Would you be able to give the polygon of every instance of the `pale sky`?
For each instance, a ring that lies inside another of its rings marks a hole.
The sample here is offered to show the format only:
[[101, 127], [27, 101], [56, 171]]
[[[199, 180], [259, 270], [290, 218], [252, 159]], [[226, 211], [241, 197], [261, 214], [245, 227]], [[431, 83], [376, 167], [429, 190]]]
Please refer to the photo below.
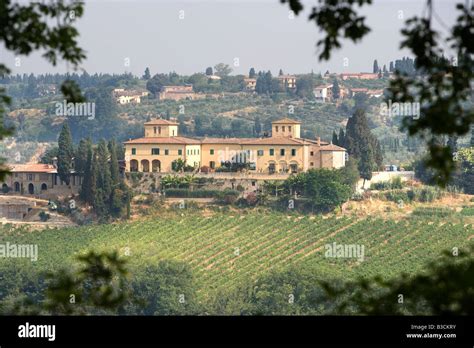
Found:
[[[409, 53], [399, 49], [400, 30], [405, 20], [415, 14], [422, 14], [426, 0], [377, 0], [364, 11], [372, 32], [356, 45], [345, 42], [342, 49], [335, 52], [329, 62], [319, 62], [315, 44], [321, 37], [314, 23], [308, 21], [307, 16], [312, 4], [316, 4], [317, 0], [306, 1], [306, 12], [291, 20], [288, 5], [275, 0], [230, 0], [226, 1], [212, 0], [118, 0], [112, 1], [86, 0], [85, 13], [78, 23], [81, 47], [87, 51], [87, 58], [81, 66], [89, 73], [115, 73], [130, 72], [140, 76], [148, 66], [152, 73], [175, 71], [180, 74], [190, 74], [204, 71], [206, 67], [222, 62], [232, 66], [235, 74], [247, 74], [251, 66], [258, 70], [271, 70], [275, 75], [281, 67], [287, 73], [324, 72], [328, 69], [333, 72], [349, 72], [371, 71], [373, 59], [377, 59], [381, 66]], [[65, 64], [55, 67], [50, 66], [39, 54], [21, 58], [21, 67], [15, 67], [15, 56], [2, 50], [0, 61], [7, 64], [14, 73], [51, 73], [68, 71]], [[434, 0], [435, 10], [439, 16], [438, 27], [442, 29], [440, 22], [451, 25], [456, 17], [455, 0]], [[348, 66], [344, 66], [344, 58], [347, 58]]]

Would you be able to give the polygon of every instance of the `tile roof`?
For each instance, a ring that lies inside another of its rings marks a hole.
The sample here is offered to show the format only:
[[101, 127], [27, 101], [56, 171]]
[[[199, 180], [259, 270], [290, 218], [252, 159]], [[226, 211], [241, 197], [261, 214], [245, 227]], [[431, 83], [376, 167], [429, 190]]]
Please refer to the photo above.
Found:
[[328, 144], [330, 145], [325, 145], [321, 146], [320, 150], [323, 151], [345, 151], [347, 150], [343, 148], [333, 144]]
[[13, 172], [20, 172], [39, 173], [57, 173], [57, 168], [50, 164], [10, 164], [12, 165], [8, 165], [12, 173]]
[[143, 123], [146, 125], [179, 125], [179, 123], [173, 121], [169, 121], [164, 119], [156, 119]]
[[146, 137], [134, 139], [124, 142], [126, 144], [181, 144], [186, 145], [201, 144], [201, 141], [196, 139], [189, 138], [177, 136], [173, 137]]
[[301, 124], [301, 122], [299, 121], [287, 118], [285, 118], [275, 121], [273, 121], [272, 124]]

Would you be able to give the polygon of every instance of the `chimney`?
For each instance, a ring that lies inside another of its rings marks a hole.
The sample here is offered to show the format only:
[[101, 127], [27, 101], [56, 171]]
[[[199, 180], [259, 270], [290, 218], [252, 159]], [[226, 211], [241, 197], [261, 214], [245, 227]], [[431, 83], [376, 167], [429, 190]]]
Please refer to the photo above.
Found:
[[321, 140], [319, 136], [318, 136], [316, 140], [317, 142], [317, 146], [320, 147], [321, 145]]

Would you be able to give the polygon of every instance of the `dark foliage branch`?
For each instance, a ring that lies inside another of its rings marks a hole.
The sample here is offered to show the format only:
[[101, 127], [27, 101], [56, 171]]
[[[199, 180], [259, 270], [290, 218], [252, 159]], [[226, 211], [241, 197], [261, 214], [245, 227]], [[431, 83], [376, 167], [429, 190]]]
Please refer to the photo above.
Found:
[[[9, 0], [0, 0], [0, 41], [7, 50], [19, 55], [28, 55], [35, 51], [40, 50], [44, 51], [43, 57], [54, 66], [61, 60], [71, 63], [75, 70], [85, 57], [85, 53], [78, 45], [77, 39], [80, 34], [74, 26], [75, 21], [83, 15], [84, 2], [74, 0], [70, 1], [58, 0], [47, 2], [34, 2], [26, 4]], [[60, 88], [67, 101], [75, 102], [84, 101], [78, 86], [75, 82], [66, 80]], [[12, 129], [4, 129], [3, 124], [3, 118], [5, 110], [11, 102], [4, 89], [0, 89], [0, 141], [4, 137], [12, 134]], [[11, 73], [6, 65], [0, 63], [0, 77]], [[8, 172], [8, 168], [0, 167], [0, 181]]]

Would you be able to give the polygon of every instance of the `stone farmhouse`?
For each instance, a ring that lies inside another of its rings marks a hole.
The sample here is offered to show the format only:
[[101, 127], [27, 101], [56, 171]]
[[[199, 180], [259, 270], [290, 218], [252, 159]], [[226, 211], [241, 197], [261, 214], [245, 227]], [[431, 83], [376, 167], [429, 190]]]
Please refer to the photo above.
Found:
[[161, 119], [152, 120], [144, 124], [145, 132], [144, 137], [130, 140], [124, 143], [125, 147], [126, 172], [172, 172], [174, 162], [180, 159], [197, 171], [213, 171], [228, 163], [248, 163], [250, 173], [272, 174], [277, 173], [296, 173], [315, 168], [339, 168], [345, 166], [346, 152], [344, 148], [316, 139], [310, 139], [300, 138], [301, 122], [286, 118], [272, 122], [272, 132], [270, 137], [254, 138], [202, 138], [202, 139], [183, 137], [178, 134], [178, 123]]
[[187, 85], [183, 86], [163, 86], [157, 96], [159, 100], [172, 100], [191, 99], [196, 99], [196, 94], [193, 89], [193, 85]]
[[78, 194], [81, 183], [81, 177], [77, 174], [71, 171], [70, 184], [68, 185], [60, 179], [55, 165], [47, 164], [8, 164], [10, 172], [2, 183], [2, 192], [6, 193], [10, 193], [18, 195], [34, 195], [44, 198], [55, 197], [58, 195]]

